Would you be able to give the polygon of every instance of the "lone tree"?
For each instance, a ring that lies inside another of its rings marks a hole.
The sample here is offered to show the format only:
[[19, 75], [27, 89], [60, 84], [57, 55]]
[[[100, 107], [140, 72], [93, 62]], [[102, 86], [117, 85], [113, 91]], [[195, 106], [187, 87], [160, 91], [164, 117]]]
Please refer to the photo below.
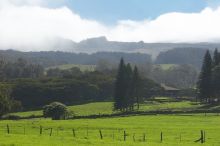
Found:
[[212, 88], [211, 84], [212, 85], [211, 81], [212, 65], [212, 59], [210, 54], [209, 51], [207, 51], [204, 57], [203, 63], [201, 71], [198, 82], [197, 87], [198, 91], [198, 95], [202, 103], [203, 102], [210, 102], [210, 101], [212, 94]]
[[65, 119], [68, 112], [67, 109], [66, 105], [63, 104], [58, 102], [54, 102], [50, 104], [43, 107], [43, 114], [45, 118], [50, 117], [54, 120], [60, 120]]

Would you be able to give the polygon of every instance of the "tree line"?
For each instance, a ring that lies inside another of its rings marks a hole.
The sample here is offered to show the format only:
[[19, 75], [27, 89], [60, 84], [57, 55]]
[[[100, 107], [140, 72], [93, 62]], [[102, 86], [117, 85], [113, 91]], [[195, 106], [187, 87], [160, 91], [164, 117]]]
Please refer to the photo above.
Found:
[[0, 59], [0, 80], [3, 81], [18, 78], [38, 78], [43, 76], [44, 74], [44, 69], [41, 65], [28, 63], [27, 61], [21, 58], [20, 58], [14, 62], [9, 62], [2, 59], [1, 61]]
[[198, 94], [198, 98], [199, 98], [201, 102], [210, 103], [215, 103], [220, 101], [220, 54], [216, 48], [213, 55], [210, 54], [209, 50], [207, 50], [203, 60], [203, 64], [201, 70], [199, 78], [197, 85]]

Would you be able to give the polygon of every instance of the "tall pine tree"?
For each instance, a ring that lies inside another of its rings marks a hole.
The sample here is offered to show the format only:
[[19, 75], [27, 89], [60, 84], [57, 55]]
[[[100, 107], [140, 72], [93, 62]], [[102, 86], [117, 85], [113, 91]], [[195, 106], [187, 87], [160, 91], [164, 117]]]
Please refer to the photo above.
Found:
[[219, 100], [217, 101], [220, 101], [220, 65], [218, 65], [214, 67], [212, 71], [212, 87], [213, 97]]
[[124, 102], [125, 102], [125, 108], [128, 112], [129, 109], [130, 111], [132, 110], [133, 102], [132, 89], [133, 91], [132, 87], [133, 89], [132, 83], [132, 79], [133, 73], [131, 65], [128, 63], [126, 67], [126, 72], [125, 77], [126, 75], [126, 88], [125, 86], [126, 90], [126, 98]]
[[210, 99], [212, 95], [211, 77], [212, 67], [212, 59], [210, 54], [209, 51], [207, 51], [204, 57], [202, 68], [199, 78], [199, 80], [197, 86], [198, 91], [198, 95], [201, 101], [204, 102], [210, 101]]
[[124, 108], [123, 102], [124, 102], [126, 94], [125, 83], [126, 85], [125, 75], [124, 77], [126, 70], [126, 66], [125, 66], [123, 58], [122, 58], [119, 65], [118, 70], [118, 71], [115, 84], [114, 102], [114, 109], [117, 110], [121, 110], [121, 112]]
[[213, 67], [217, 66], [218, 64], [219, 66], [220, 60], [220, 55], [217, 49], [217, 47], [214, 52], [213, 59]]
[[[132, 90], [133, 101], [132, 99], [133, 105], [136, 101], [137, 105], [137, 109], [139, 109], [140, 99], [139, 94], [141, 86], [141, 80], [138, 70], [137, 66], [134, 67], [132, 82], [132, 87], [133, 85]], [[133, 107], [131, 108], [134, 108], [134, 104]]]

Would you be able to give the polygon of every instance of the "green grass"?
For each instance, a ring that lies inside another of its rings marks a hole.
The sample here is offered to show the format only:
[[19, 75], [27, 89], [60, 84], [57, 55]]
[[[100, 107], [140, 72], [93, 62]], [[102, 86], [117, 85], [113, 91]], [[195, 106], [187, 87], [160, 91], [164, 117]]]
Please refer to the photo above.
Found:
[[[54, 121], [47, 119], [24, 120], [12, 121], [0, 121], [0, 145], [2, 146], [6, 145], [15, 146], [73, 146], [71, 145], [81, 146], [143, 146], [147, 145], [152, 146], [198, 146], [202, 144], [193, 142], [200, 137], [200, 131], [201, 129], [206, 131], [206, 143], [201, 145], [208, 146], [219, 146], [220, 144], [219, 134], [220, 128], [220, 117], [215, 115], [207, 115], [209, 116], [201, 115], [157, 115], [155, 116], [138, 116], [115, 118], [91, 119], [72, 120], [60, 121]], [[43, 135], [39, 134], [39, 129], [40, 125], [43, 126]], [[123, 135], [125, 129], [127, 135], [125, 143], [123, 140]], [[160, 136], [161, 130], [163, 133], [163, 143], [160, 142]], [[6, 129], [7, 123], [10, 128], [10, 134], [7, 134]], [[102, 129], [103, 140], [100, 139], [99, 130]], [[143, 143], [143, 133], [146, 133], [146, 141]], [[49, 136], [51, 130], [45, 130], [49, 128], [53, 128], [52, 136]], [[75, 130], [76, 137], [73, 137], [73, 127]], [[135, 141], [134, 143], [133, 136], [135, 134]], [[179, 139], [181, 134], [181, 140]]]
[[[168, 100], [167, 98], [163, 97], [162, 97], [159, 98], [158, 96], [157, 101], [149, 101], [145, 103], [140, 105], [140, 111], [156, 111], [160, 110], [160, 111], [164, 110], [177, 111], [186, 110], [190, 110], [198, 108], [202, 106], [200, 104], [188, 101], [174, 102], [168, 102], [172, 100], [170, 99]], [[112, 109], [113, 105], [113, 103], [111, 102], [95, 102], [97, 103], [92, 103], [80, 105], [70, 106], [68, 108], [69, 110], [74, 112], [75, 115], [80, 116], [96, 115], [103, 114], [110, 114], [114, 113]], [[42, 111], [28, 111], [30, 112], [25, 112], [11, 113], [11, 115], [17, 115], [23, 117], [27, 117], [32, 115], [36, 115], [37, 116], [42, 115]], [[164, 102], [164, 99], [166, 99], [166, 102]], [[161, 100], [162, 102], [157, 102]]]
[[96, 67], [96, 65], [88, 65], [74, 64], [66, 64], [62, 65], [54, 66], [46, 68], [46, 70], [56, 68], [60, 68], [58, 69], [65, 70], [70, 69], [74, 67], [76, 67], [80, 68], [80, 70], [84, 72], [85, 71], [94, 71]]

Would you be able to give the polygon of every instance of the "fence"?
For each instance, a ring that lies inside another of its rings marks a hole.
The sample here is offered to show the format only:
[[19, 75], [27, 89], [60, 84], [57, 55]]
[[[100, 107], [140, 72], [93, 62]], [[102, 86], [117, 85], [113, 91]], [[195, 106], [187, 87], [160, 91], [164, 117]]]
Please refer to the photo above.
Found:
[[196, 135], [198, 135], [194, 138], [191, 137], [191, 139], [184, 137], [188, 133], [183, 133], [175, 134], [172, 138], [169, 134], [162, 131], [155, 133], [147, 133], [147, 129], [146, 131], [142, 130], [144, 132], [137, 131], [133, 131], [124, 129], [108, 128], [90, 128], [86, 126], [84, 127], [69, 128], [59, 127], [47, 127], [40, 125], [25, 125], [27, 126], [21, 125], [13, 125], [8, 124], [4, 126], [0, 125], [0, 134], [19, 134], [28, 135], [51, 136], [61, 136], [77, 138], [82, 139], [95, 139], [106, 140], [104, 139], [122, 141], [145, 142], [158, 142], [162, 143], [167, 140], [171, 140], [172, 139], [178, 142], [189, 141], [197, 143], [205, 143], [206, 141], [206, 131], [202, 130], [197, 132]]

